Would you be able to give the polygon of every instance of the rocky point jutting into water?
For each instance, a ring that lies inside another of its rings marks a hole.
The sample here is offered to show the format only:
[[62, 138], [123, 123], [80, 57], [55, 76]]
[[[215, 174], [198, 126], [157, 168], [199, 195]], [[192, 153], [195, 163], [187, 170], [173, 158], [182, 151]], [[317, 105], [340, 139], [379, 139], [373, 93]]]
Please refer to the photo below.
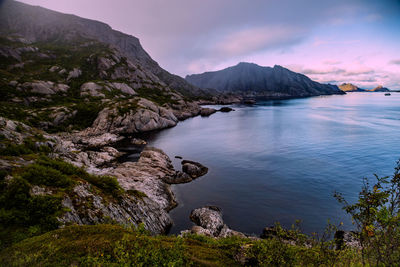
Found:
[[[168, 156], [157, 148], [145, 147], [137, 162], [120, 163], [117, 159], [124, 154], [112, 146], [126, 136], [173, 127], [181, 120], [198, 115], [209, 116], [216, 110], [200, 108], [198, 100], [209, 102], [218, 102], [219, 96], [211, 91], [203, 90], [189, 84], [183, 79], [164, 70], [144, 51], [137, 38], [112, 30], [107, 24], [28, 5], [11, 0], [1, 1], [0, 16], [0, 63], [1, 71], [0, 88], [1, 92], [0, 119], [1, 142], [0, 147], [2, 153], [0, 169], [7, 173], [7, 182], [10, 187], [22, 179], [29, 189], [28, 199], [58, 199], [54, 215], [61, 226], [72, 224], [94, 224], [108, 222], [138, 225], [142, 223], [151, 233], [165, 233], [172, 224], [168, 211], [178, 205], [169, 184], [188, 182], [206, 173], [204, 165], [193, 162], [184, 163], [182, 171], [175, 171]], [[59, 184], [53, 181], [58, 174], [66, 181]], [[48, 179], [35, 180], [45, 172]], [[71, 163], [71, 167], [62, 167], [65, 162]], [[21, 178], [19, 172], [26, 173]], [[230, 99], [224, 96], [220, 99]]]

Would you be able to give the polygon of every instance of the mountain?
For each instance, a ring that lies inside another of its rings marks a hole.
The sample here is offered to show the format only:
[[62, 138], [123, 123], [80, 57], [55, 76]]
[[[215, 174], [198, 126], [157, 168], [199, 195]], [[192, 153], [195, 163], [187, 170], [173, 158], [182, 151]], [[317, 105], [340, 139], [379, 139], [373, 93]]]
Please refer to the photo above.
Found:
[[302, 97], [322, 95], [341, 94], [345, 94], [335, 85], [323, 84], [313, 81], [306, 76], [298, 73], [293, 72], [283, 67], [276, 65], [273, 68], [269, 67], [263, 67], [256, 64], [242, 62], [235, 66], [221, 70], [212, 72], [206, 72], [202, 74], [195, 74], [186, 76], [186, 80], [193, 85], [203, 88], [210, 88], [215, 89], [221, 92], [232, 92], [259, 98], [279, 98]]
[[362, 89], [350, 83], [344, 83], [338, 86], [342, 91], [347, 92], [363, 92], [367, 90], [363, 89]]
[[381, 85], [380, 85], [375, 88], [369, 91], [376, 92], [389, 92], [390, 90], [388, 88], [384, 87]]
[[163, 82], [170, 87], [184, 95], [189, 96], [208, 96], [206, 92], [186, 82], [183, 78], [172, 74], [160, 67], [149, 55], [142, 47], [138, 38], [112, 29], [109, 25], [98, 21], [83, 18], [50, 10], [37, 6], [33, 6], [10, 0], [0, 1], [0, 34], [5, 35], [17, 35], [31, 42], [48, 42], [55, 43], [66, 42], [70, 43], [84, 38], [93, 40], [110, 45], [116, 48], [126, 57], [154, 74]]
[[343, 83], [337, 87], [341, 88], [339, 89], [345, 92], [364, 92], [368, 90], [362, 89], [351, 83]]

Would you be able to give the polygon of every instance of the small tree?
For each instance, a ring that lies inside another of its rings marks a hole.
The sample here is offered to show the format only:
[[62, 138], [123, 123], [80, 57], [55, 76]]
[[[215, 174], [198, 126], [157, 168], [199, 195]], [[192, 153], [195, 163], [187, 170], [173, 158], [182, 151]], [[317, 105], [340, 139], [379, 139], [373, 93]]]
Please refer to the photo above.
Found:
[[343, 204], [343, 209], [352, 216], [353, 222], [356, 226], [361, 247], [363, 264], [367, 262], [372, 266], [379, 265], [383, 265], [394, 266], [400, 262], [400, 161], [398, 161], [393, 176], [380, 178], [375, 174], [376, 182], [372, 187], [367, 177], [363, 179], [363, 185], [358, 200], [355, 204], [349, 204], [344, 198], [342, 194], [336, 192], [334, 196], [339, 202]]

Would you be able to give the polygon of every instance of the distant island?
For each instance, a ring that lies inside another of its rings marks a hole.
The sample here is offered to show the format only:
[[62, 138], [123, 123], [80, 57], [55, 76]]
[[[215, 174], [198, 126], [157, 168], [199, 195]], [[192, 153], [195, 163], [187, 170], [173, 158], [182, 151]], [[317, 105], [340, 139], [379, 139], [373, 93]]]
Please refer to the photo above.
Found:
[[349, 83], [344, 83], [338, 86], [342, 91], [347, 92], [387, 92], [392, 91], [387, 88], [380, 85], [374, 88], [369, 90], [360, 88], [353, 84]]

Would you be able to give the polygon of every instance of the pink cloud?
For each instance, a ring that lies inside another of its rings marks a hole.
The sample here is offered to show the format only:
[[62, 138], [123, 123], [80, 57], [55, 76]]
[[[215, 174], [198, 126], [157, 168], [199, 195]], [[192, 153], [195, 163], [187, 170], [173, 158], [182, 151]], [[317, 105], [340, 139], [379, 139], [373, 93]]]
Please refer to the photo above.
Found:
[[212, 50], [218, 54], [229, 56], [238, 56], [256, 52], [267, 49], [275, 48], [279, 48], [286, 45], [298, 42], [301, 38], [303, 30], [296, 27], [282, 26], [265, 26], [267, 27], [262, 27], [247, 29], [225, 35], [213, 46]]

